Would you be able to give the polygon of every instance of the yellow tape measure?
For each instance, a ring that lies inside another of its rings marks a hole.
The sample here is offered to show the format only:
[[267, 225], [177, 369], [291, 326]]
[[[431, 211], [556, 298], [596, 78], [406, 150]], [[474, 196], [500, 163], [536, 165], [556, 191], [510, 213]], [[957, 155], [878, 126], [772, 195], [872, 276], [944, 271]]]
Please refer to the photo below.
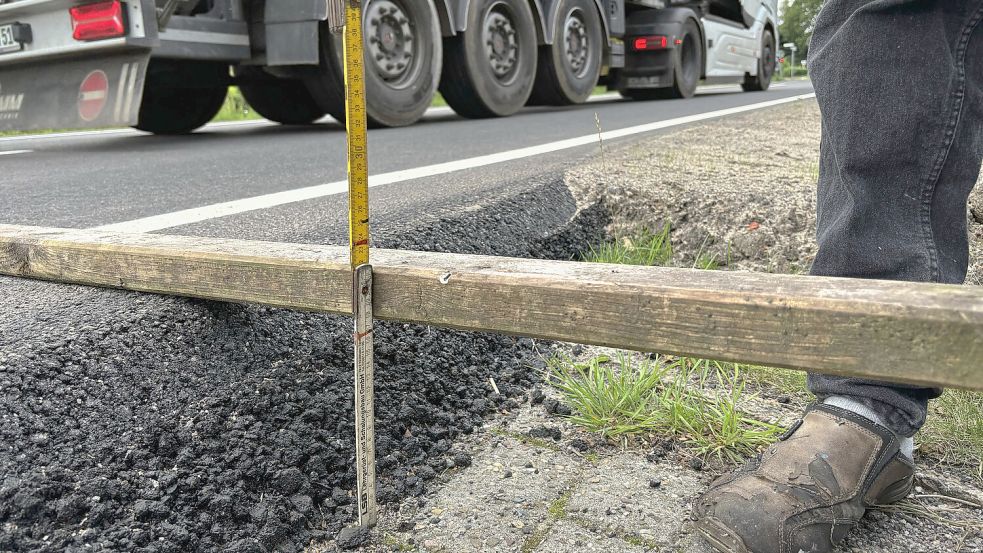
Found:
[[369, 235], [368, 158], [366, 104], [364, 74], [364, 49], [362, 33], [362, 0], [346, 0], [344, 19], [344, 56], [346, 95], [346, 117], [348, 153], [350, 262], [353, 272], [353, 296], [355, 388], [356, 462], [358, 520], [361, 526], [375, 526], [377, 519], [374, 431], [374, 377], [373, 354], [372, 271], [369, 263]]
[[362, 35], [361, 14], [362, 0], [348, 0], [346, 5], [344, 41], [346, 97], [346, 111], [348, 154], [348, 168], [350, 203], [349, 218], [350, 228], [351, 261], [353, 269], [369, 262], [369, 217], [367, 124], [365, 100], [364, 63], [364, 48]]

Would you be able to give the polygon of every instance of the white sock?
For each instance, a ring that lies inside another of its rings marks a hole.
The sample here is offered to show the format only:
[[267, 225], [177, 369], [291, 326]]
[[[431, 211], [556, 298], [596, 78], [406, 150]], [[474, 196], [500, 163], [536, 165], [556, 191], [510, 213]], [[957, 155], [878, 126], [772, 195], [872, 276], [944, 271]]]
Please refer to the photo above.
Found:
[[[823, 403], [837, 407], [857, 414], [873, 422], [882, 426], [887, 427], [886, 421], [878, 414], [866, 405], [847, 396], [838, 396], [834, 395], [824, 399]], [[900, 440], [900, 453], [909, 460], [913, 460], [914, 441], [912, 437], [898, 436]]]

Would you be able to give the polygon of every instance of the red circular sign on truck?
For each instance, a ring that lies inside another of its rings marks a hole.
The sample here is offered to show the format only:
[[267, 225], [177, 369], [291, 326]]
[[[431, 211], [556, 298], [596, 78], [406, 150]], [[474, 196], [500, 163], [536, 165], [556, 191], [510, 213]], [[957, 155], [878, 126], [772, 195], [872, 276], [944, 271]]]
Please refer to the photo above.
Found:
[[84, 121], [89, 122], [93, 121], [98, 118], [107, 103], [109, 92], [109, 83], [107, 75], [102, 70], [96, 70], [89, 73], [83, 81], [80, 87], [78, 101], [78, 109], [79, 115]]

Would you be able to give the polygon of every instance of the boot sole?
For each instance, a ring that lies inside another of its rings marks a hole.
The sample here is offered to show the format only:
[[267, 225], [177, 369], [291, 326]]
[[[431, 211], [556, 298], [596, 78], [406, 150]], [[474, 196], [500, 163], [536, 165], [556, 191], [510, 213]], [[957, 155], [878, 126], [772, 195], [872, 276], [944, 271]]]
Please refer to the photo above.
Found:
[[719, 522], [711, 518], [701, 518], [694, 523], [699, 533], [713, 549], [721, 553], [751, 553], [744, 544], [742, 539], [728, 528]]
[[911, 476], [895, 483], [884, 490], [884, 491], [876, 500], [874, 505], [888, 505], [896, 503], [906, 498], [911, 492], [914, 487], [914, 476]]

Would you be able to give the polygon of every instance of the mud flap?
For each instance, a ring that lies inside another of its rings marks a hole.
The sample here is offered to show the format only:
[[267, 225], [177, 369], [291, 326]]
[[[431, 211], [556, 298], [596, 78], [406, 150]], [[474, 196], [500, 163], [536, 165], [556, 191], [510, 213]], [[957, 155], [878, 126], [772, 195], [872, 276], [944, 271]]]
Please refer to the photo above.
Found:
[[97, 57], [87, 57], [83, 60], [43, 62], [0, 67], [0, 131], [52, 129], [69, 129], [131, 126], [137, 122], [149, 57], [149, 50]]

